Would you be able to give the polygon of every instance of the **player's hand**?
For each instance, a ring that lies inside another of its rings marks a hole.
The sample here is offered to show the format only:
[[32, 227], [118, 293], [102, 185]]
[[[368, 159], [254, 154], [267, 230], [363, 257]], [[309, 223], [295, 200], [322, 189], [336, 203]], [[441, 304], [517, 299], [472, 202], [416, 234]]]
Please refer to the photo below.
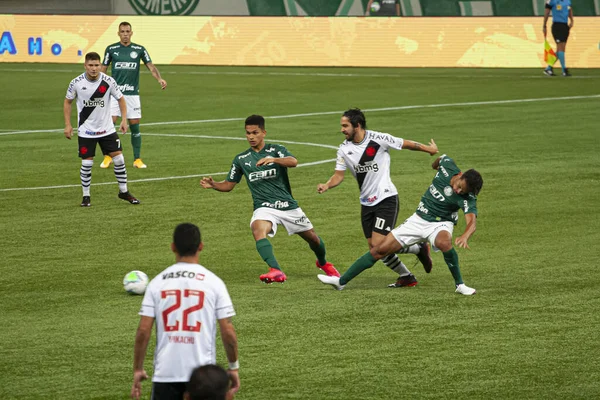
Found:
[[226, 399], [229, 400], [233, 399], [234, 395], [239, 391], [240, 387], [239, 370], [227, 370], [228, 374], [230, 378], [230, 383], [231, 381], [230, 387], [227, 393]]
[[543, 26], [543, 34], [546, 39], [547, 33], [547, 27], [545, 26]]
[[67, 125], [64, 130], [64, 134], [67, 139], [71, 140], [72, 134], [73, 136], [73, 129], [71, 125]]
[[327, 191], [328, 190], [328, 186], [325, 184], [318, 184], [317, 187], [317, 193], [321, 194]]
[[256, 162], [256, 166], [260, 166], [269, 164], [274, 162], [276, 160], [272, 157], [265, 157]]
[[119, 128], [122, 133], [125, 134], [127, 133], [128, 127], [127, 120], [123, 118], [120, 124], [120, 128]]
[[163, 79], [159, 79], [158, 81], [160, 85], [162, 90], [164, 90], [167, 86], [167, 82]]
[[455, 241], [455, 245], [459, 247], [459, 248], [463, 248], [470, 249], [467, 238], [462, 237], [464, 236], [458, 236]]
[[131, 391], [131, 398], [137, 400], [139, 400], [141, 396], [141, 382], [144, 380], [148, 379], [148, 377], [147, 373], [143, 370], [138, 370], [140, 371], [134, 371], [134, 379]]
[[432, 156], [438, 153], [439, 152], [438, 147], [432, 138], [429, 143], [430, 149], [432, 150], [428, 153]]
[[214, 181], [212, 177], [205, 177], [201, 179], [200, 184], [203, 188], [208, 189], [214, 188]]

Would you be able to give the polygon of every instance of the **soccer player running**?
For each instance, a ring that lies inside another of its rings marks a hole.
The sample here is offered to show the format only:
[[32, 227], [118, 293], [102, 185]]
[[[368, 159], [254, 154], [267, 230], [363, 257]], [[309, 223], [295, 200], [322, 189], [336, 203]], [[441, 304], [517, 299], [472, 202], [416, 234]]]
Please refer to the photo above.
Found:
[[[567, 67], [565, 57], [566, 45], [570, 31], [574, 24], [573, 13], [571, 6], [571, 0], [546, 0], [543, 24], [543, 33], [545, 38], [547, 34], [547, 22], [551, 11], [553, 20], [552, 27], [552, 34], [557, 46], [557, 57], [561, 63], [562, 71], [562, 76], [566, 77], [571, 76]], [[550, 64], [544, 69], [544, 73], [549, 76], [554, 76], [553, 68]]]
[[[344, 179], [345, 172], [348, 168], [359, 184], [360, 194], [362, 229], [370, 249], [380, 244], [396, 224], [399, 207], [398, 192], [390, 177], [390, 149], [399, 150], [406, 149], [425, 152], [433, 156], [439, 149], [433, 140], [427, 145], [405, 139], [398, 138], [386, 133], [368, 130], [364, 114], [358, 107], [345, 111], [340, 120], [341, 130], [346, 139], [339, 147], [337, 154], [337, 160], [334, 173], [325, 184], [318, 184], [317, 192], [321, 194], [339, 185]], [[392, 253], [383, 258], [383, 263], [399, 275], [397, 282], [389, 287], [409, 287], [417, 285], [418, 281], [396, 254]], [[402, 248], [399, 252], [416, 254], [428, 274], [432, 267], [428, 243], [421, 243]]]
[[472, 169], [462, 173], [453, 160], [446, 155], [442, 155], [431, 165], [437, 172], [431, 184], [422, 197], [415, 213], [402, 224], [385, 237], [383, 241], [355, 261], [340, 278], [318, 275], [319, 280], [324, 283], [332, 285], [336, 290], [342, 290], [346, 284], [363, 271], [374, 265], [376, 261], [412, 245], [427, 240], [435, 249], [443, 252], [444, 259], [455, 281], [455, 292], [465, 295], [472, 295], [476, 293], [475, 289], [464, 285], [459, 265], [458, 256], [452, 244], [453, 229], [458, 220], [458, 211], [462, 208], [467, 223], [464, 233], [455, 240], [455, 244], [462, 248], [469, 248], [468, 241], [476, 229], [477, 205], [477, 196], [484, 184], [480, 173]]
[[[110, 116], [110, 107], [112, 98], [117, 99], [118, 106], [123, 112], [127, 111], [126, 103], [114, 79], [100, 72], [100, 55], [94, 52], [86, 53], [84, 66], [86, 71], [71, 81], [68, 87], [63, 107], [65, 125], [64, 134], [69, 141], [73, 135], [73, 128], [71, 122], [72, 101], [77, 97], [78, 123], [77, 134], [78, 138], [79, 156], [81, 160], [80, 176], [83, 193], [82, 207], [91, 207], [90, 189], [92, 174], [93, 159], [95, 155], [96, 144], [99, 144], [103, 153], [108, 154], [114, 159], [114, 172], [119, 185], [119, 192], [118, 197], [132, 204], [141, 203], [128, 191], [127, 182], [127, 171], [120, 141]], [[127, 121], [122, 121], [120, 125], [121, 133], [127, 133]]]
[[297, 234], [308, 243], [317, 258], [316, 265], [329, 276], [339, 276], [339, 272], [326, 259], [326, 250], [324, 242], [316, 233], [311, 222], [292, 196], [287, 170], [297, 166], [298, 161], [284, 146], [265, 143], [265, 119], [259, 115], [251, 115], [245, 121], [246, 138], [251, 147], [234, 157], [231, 168], [226, 180], [215, 182], [212, 177], [203, 177], [200, 183], [203, 188], [216, 190], [220, 192], [229, 192], [240, 182], [241, 178], [245, 177], [253, 198], [254, 210], [250, 225], [256, 244], [256, 250], [269, 267], [269, 271], [258, 278], [265, 283], [284, 282], [287, 278], [275, 257], [272, 246], [266, 236], [273, 237], [276, 233], [278, 225], [283, 225], [289, 234]]
[[219, 277], [199, 263], [199, 254], [203, 248], [199, 227], [189, 223], [182, 223], [175, 228], [171, 248], [175, 255], [176, 263], [161, 272], [149, 283], [144, 296], [140, 313], [141, 317], [136, 335], [134, 351], [134, 372], [131, 397], [138, 400], [141, 396], [141, 382], [149, 377], [143, 367], [148, 344], [153, 326], [156, 325], [156, 344], [154, 360], [154, 374], [152, 378], [152, 400], [183, 399], [187, 384], [194, 369], [201, 365], [216, 364], [216, 325], [218, 324], [229, 365], [228, 373], [231, 381], [230, 393], [236, 393], [240, 387], [237, 336], [232, 321], [235, 311], [225, 284]]
[[[115, 123], [118, 117], [128, 118], [131, 133], [131, 143], [133, 148], [134, 158], [133, 167], [138, 168], [148, 168], [141, 159], [141, 152], [142, 140], [140, 132], [141, 106], [139, 91], [140, 65], [142, 60], [152, 75], [159, 83], [163, 90], [167, 87], [167, 83], [162, 77], [156, 66], [152, 62], [148, 52], [143, 46], [130, 42], [133, 34], [131, 24], [127, 22], [120, 22], [118, 34], [120, 41], [110, 45], [106, 48], [102, 67], [102, 72], [106, 73], [110, 64], [112, 69], [111, 73], [125, 97], [127, 105], [127, 113], [123, 114], [116, 106], [111, 109], [111, 114]], [[108, 168], [112, 161], [110, 156], [106, 154], [100, 168]]]

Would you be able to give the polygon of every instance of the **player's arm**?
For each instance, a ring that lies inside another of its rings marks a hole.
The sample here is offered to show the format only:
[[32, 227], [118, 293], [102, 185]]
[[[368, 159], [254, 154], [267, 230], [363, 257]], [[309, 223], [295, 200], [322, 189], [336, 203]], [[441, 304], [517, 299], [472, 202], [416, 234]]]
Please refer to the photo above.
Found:
[[371, 6], [374, 0], [369, 0], [368, 4], [367, 4], [365, 12], [365, 16], [369, 16], [370, 14], [370, 12]]
[[[118, 99], [118, 102], [120, 110], [122, 116], [126, 116], [127, 114], [127, 108], [126, 101], [124, 96], [120, 96], [122, 97]], [[120, 126], [120, 130], [124, 135], [127, 131], [128, 127], [127, 122], [127, 118], [122, 118], [121, 121]]]
[[228, 373], [231, 380], [231, 386], [229, 392], [232, 394], [236, 393], [240, 387], [239, 372], [238, 349], [237, 336], [231, 318], [224, 318], [218, 320], [221, 335], [228, 361], [229, 365]]
[[101, 71], [102, 73], [106, 73], [108, 69], [108, 66], [106, 65], [102, 65], [101, 67]]
[[477, 216], [473, 213], [469, 213], [465, 214], [466, 223], [467, 223], [464, 233], [460, 236], [456, 238], [455, 243], [459, 248], [470, 248], [468, 244], [468, 240], [473, 234], [476, 230], [476, 222]]
[[160, 73], [155, 65], [151, 62], [145, 64], [148, 69], [151, 73], [154, 78], [158, 81], [161, 86], [161, 90], [162, 88], [164, 90], [167, 86], [167, 82], [162, 78]]
[[569, 26], [571, 29], [574, 25], [574, 21], [572, 8], [570, 6], [569, 11], [569, 22], [570, 20]]
[[143, 366], [148, 344], [151, 334], [153, 324], [155, 319], [153, 317], [141, 316], [135, 340], [134, 353], [134, 361], [133, 365], [134, 373], [134, 378], [131, 393], [131, 397], [136, 400], [140, 398], [141, 394], [141, 382], [148, 378]]
[[287, 157], [278, 158], [272, 157], [265, 157], [256, 162], [256, 166], [260, 166], [272, 163], [278, 164], [281, 166], [285, 167], [292, 168], [297, 166], [298, 162], [296, 158], [291, 156], [287, 156]]
[[212, 189], [216, 190], [220, 192], [228, 192], [232, 190], [237, 184], [237, 182], [233, 182], [224, 180], [219, 182], [215, 182], [211, 176], [207, 177], [203, 177], [200, 182], [201, 186], [206, 189]]
[[400, 5], [400, 3], [398, 2], [396, 2], [396, 14], [397, 16], [401, 16]]
[[543, 21], [543, 31], [544, 37], [546, 37], [547, 31], [547, 23], [552, 7], [549, 3], [551, 2], [547, 2], [545, 6]]
[[432, 138], [427, 146], [415, 141], [404, 139], [402, 145], [402, 149], [406, 149], [416, 151], [421, 151], [429, 153], [430, 155], [434, 155], [438, 152], [438, 148], [436, 144]]
[[436, 159], [432, 164], [432, 168], [435, 170], [438, 170], [441, 159], [447, 154], [443, 154], [437, 158]]
[[337, 187], [344, 180], [345, 172], [344, 170], [335, 170], [334, 174], [333, 174], [325, 184], [318, 184], [317, 189], [317, 193], [321, 194], [332, 188]]
[[73, 128], [71, 122], [71, 118], [72, 104], [73, 100], [71, 99], [65, 98], [63, 106], [63, 111], [65, 124], [64, 133], [65, 137], [70, 140], [73, 134]]

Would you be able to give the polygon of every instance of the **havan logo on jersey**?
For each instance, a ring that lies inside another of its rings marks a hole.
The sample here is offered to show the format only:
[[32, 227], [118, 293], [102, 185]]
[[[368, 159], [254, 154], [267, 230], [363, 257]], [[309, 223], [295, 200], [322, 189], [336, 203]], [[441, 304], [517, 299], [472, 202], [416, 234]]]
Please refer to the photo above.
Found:
[[271, 169], [262, 171], [257, 171], [253, 172], [248, 175], [248, 181], [250, 182], [254, 182], [258, 180], [275, 178], [277, 176], [277, 172], [275, 168]]
[[196, 274], [195, 272], [188, 271], [182, 270], [184, 271], [178, 271], [174, 272], [166, 273], [162, 275], [163, 280], [169, 279], [180, 278], [196, 279], [197, 280], [203, 281], [205, 277], [205, 275], [200, 273]]

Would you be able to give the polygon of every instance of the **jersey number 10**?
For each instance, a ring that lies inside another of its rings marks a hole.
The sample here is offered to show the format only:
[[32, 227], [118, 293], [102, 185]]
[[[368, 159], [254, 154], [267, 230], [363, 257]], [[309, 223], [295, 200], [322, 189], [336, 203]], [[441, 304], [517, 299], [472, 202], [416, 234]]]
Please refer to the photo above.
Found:
[[[183, 297], [186, 298], [197, 297], [197, 303], [183, 310], [183, 319], [181, 329], [182, 331], [199, 332], [201, 328], [201, 322], [197, 321], [195, 325], [188, 325], [188, 316], [193, 312], [203, 308], [204, 298], [204, 291], [185, 289], [183, 292]], [[180, 321], [177, 319], [173, 325], [168, 325], [168, 318], [169, 314], [178, 310], [181, 306], [182, 291], [178, 289], [174, 290], [165, 290], [161, 291], [161, 298], [164, 299], [170, 296], [175, 297], [175, 304], [174, 304], [163, 311], [162, 315], [165, 332], [171, 332], [180, 330]]]

